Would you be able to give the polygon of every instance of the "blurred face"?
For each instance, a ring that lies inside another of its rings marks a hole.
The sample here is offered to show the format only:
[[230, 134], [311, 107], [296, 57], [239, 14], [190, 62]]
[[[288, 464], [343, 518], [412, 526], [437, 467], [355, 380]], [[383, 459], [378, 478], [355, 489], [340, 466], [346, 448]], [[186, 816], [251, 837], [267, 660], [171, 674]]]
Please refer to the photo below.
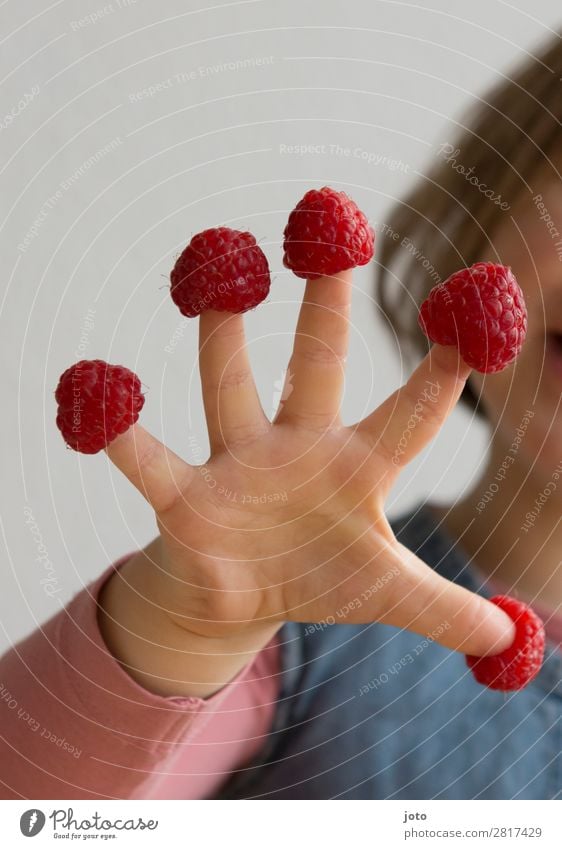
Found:
[[[516, 461], [530, 468], [534, 463], [533, 475], [539, 481], [548, 481], [562, 458], [562, 184], [553, 176], [535, 180], [530, 194], [504, 213], [505, 219], [500, 222], [485, 260], [510, 265], [524, 293], [529, 317], [527, 338], [517, 362], [499, 374], [486, 376], [475, 373], [471, 376], [471, 385], [480, 397], [493, 429], [493, 441], [498, 448], [509, 448], [518, 434], [525, 433], [517, 447]], [[526, 422], [522, 422], [529, 410], [533, 415]]]

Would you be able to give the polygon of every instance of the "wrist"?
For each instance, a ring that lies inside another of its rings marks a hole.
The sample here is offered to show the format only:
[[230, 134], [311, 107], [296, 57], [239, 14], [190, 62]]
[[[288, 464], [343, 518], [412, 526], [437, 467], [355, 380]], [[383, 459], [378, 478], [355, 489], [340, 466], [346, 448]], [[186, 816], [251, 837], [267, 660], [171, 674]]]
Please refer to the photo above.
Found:
[[134, 555], [107, 582], [100, 597], [100, 628], [110, 650], [131, 677], [151, 692], [163, 695], [206, 697], [220, 689], [237, 675], [271, 640], [282, 623], [230, 625], [225, 623], [214, 633], [194, 616], [186, 615], [179, 616], [168, 606], [169, 578], [162, 562], [161, 542], [157, 539], [144, 550]]

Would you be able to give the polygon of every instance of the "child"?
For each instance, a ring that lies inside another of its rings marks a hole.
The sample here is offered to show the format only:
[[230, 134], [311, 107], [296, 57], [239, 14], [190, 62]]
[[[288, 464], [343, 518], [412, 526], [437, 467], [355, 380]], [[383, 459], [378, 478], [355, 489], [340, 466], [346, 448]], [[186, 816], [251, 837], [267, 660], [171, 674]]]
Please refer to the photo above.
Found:
[[[560, 393], [562, 378], [562, 297], [561, 252], [562, 194], [559, 181], [562, 49], [559, 38], [489, 96], [454, 143], [443, 144], [437, 165], [391, 215], [387, 231], [401, 238], [379, 237], [379, 298], [404, 344], [427, 346], [416, 325], [417, 306], [436, 282], [429, 269], [400, 244], [407, 236], [443, 280], [458, 268], [484, 259], [511, 265], [524, 290], [529, 312], [529, 337], [516, 364], [496, 375], [473, 374], [452, 348], [433, 346], [404, 387], [358, 425], [342, 426], [339, 416], [348, 325], [351, 273], [307, 282], [290, 366], [293, 387], [272, 425], [264, 416], [254, 386], [244, 342], [242, 316], [209, 311], [200, 318], [200, 367], [212, 454], [204, 470], [192, 468], [137, 425], [109, 445], [107, 454], [154, 507], [160, 535], [145, 549], [109, 570], [42, 628], [3, 657], [0, 663], [2, 733], [0, 772], [5, 798], [508, 798], [552, 799], [560, 795], [561, 638], [559, 556], [561, 542], [562, 464]], [[384, 501], [398, 473], [436, 434], [460, 395], [488, 420], [492, 436], [489, 460], [472, 492], [448, 509], [423, 504], [391, 525], [384, 516]], [[506, 696], [475, 683], [462, 654], [494, 654], [511, 645], [513, 622], [485, 598], [499, 589], [529, 601], [543, 617], [550, 640], [541, 672], [526, 689]], [[401, 453], [395, 451], [417, 405], [423, 410]], [[405, 286], [395, 295], [398, 270]]]

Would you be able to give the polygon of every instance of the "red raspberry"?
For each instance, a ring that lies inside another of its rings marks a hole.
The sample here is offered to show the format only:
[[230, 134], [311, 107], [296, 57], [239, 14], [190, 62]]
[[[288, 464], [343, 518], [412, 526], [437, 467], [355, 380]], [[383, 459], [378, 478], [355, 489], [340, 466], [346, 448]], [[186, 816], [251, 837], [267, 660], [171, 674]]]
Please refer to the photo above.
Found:
[[457, 346], [463, 359], [468, 365], [482, 373], [492, 373], [501, 371], [518, 356], [526, 336], [527, 324], [527, 313], [522, 291], [509, 267], [481, 262], [455, 273], [446, 281], [434, 287], [422, 305], [419, 314], [419, 323], [425, 335], [437, 344]]
[[528, 605], [507, 596], [498, 595], [489, 600], [506, 612], [513, 620], [516, 626], [515, 640], [510, 647], [497, 655], [481, 657], [466, 655], [467, 664], [478, 682], [492, 689], [507, 691], [523, 689], [538, 673], [543, 660], [545, 641], [545, 633], [542, 621]]
[[196, 234], [177, 260], [171, 274], [171, 297], [184, 316], [193, 317], [209, 309], [237, 313], [242, 313], [256, 306], [267, 297], [270, 287], [270, 274], [267, 259], [251, 233], [238, 231], [225, 227], [219, 227]]
[[141, 383], [138, 376], [123, 366], [109, 364], [101, 360], [82, 360], [68, 368], [61, 376], [55, 393], [58, 409], [56, 423], [66, 443], [75, 450], [87, 454], [97, 453], [137, 421], [144, 402], [144, 396], [141, 392]]
[[345, 193], [326, 187], [319, 190], [309, 190], [291, 213], [284, 231], [284, 265], [301, 278], [314, 279], [366, 264], [372, 259], [374, 251], [374, 233], [366, 217]]

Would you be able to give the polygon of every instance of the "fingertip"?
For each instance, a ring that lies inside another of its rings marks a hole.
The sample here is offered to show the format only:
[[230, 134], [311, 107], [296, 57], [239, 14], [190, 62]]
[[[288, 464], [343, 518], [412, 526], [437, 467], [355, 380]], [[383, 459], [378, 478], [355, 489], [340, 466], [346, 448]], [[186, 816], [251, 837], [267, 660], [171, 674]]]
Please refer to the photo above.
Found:
[[511, 646], [515, 638], [516, 629], [513, 620], [502, 610], [498, 606], [485, 599], [483, 607], [484, 611], [482, 623], [482, 627], [485, 631], [485, 639], [483, 642], [481, 651], [470, 652], [477, 656], [495, 655], [500, 653]]
[[199, 318], [199, 325], [203, 338], [207, 339], [211, 337], [216, 333], [222, 334], [226, 331], [234, 329], [239, 332], [244, 325], [243, 319], [244, 313], [233, 313], [209, 309], [200, 313]]
[[461, 380], [466, 380], [472, 371], [472, 368], [465, 363], [458, 349], [454, 346], [445, 346], [436, 343], [432, 345], [428, 355], [430, 363], [430, 371], [437, 369], [442, 370], [453, 375]]
[[124, 432], [118, 435], [118, 436], [105, 446], [104, 450], [108, 457], [114, 461], [122, 455], [123, 451], [127, 450], [129, 446], [135, 442], [138, 434], [140, 434], [143, 430], [142, 426], [137, 423], [135, 423]]
[[353, 269], [346, 269], [330, 275], [325, 275], [318, 277], [307, 279], [307, 283], [316, 283], [322, 281], [334, 280], [347, 283], [351, 282], [353, 273]]
[[339, 292], [340, 297], [343, 289], [346, 296], [346, 301], [350, 298], [351, 292], [353, 269], [348, 269], [331, 275], [327, 275], [312, 279], [306, 280], [305, 300], [313, 301], [325, 302], [337, 297]]
[[452, 630], [456, 641], [450, 643], [450, 647], [465, 654], [477, 657], [500, 654], [513, 643], [515, 636], [515, 626], [512, 619], [501, 609], [480, 595], [466, 591], [469, 595], [463, 604], [454, 615], [452, 624], [457, 626]]

